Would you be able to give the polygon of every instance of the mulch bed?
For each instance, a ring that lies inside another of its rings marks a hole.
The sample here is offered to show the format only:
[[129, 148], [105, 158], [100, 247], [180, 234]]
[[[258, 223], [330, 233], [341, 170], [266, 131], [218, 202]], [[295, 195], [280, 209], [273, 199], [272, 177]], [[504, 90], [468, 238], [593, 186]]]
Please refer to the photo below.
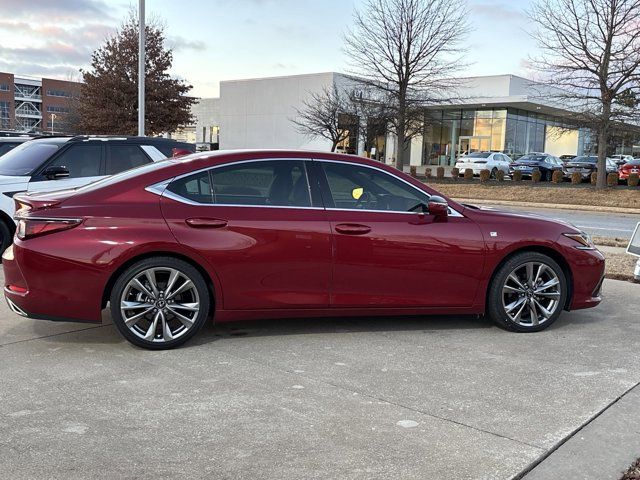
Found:
[[635, 461], [623, 475], [620, 479], [621, 480], [640, 480], [640, 459], [639, 459]]

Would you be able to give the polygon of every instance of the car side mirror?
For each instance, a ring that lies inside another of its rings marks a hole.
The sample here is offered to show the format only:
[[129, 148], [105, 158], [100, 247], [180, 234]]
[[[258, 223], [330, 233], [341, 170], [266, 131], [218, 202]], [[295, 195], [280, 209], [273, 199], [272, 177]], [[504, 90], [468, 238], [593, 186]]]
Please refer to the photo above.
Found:
[[427, 204], [428, 208], [428, 213], [433, 216], [437, 218], [446, 218], [448, 215], [449, 206], [447, 201], [443, 197], [433, 195], [429, 199]]
[[70, 173], [66, 166], [51, 166], [44, 169], [43, 176], [50, 180], [55, 180], [69, 177]]

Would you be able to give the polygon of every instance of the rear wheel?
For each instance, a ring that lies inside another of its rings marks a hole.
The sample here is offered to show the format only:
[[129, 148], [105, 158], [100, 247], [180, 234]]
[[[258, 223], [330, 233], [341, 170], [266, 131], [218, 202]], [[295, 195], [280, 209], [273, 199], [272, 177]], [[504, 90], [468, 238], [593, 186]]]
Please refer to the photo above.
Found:
[[498, 325], [508, 330], [520, 332], [530, 332], [543, 330], [549, 326], [558, 318], [564, 307], [567, 296], [567, 282], [563, 270], [552, 258], [537, 252], [522, 252], [508, 259], [499, 269], [493, 279], [489, 290], [487, 311], [490, 318]]
[[195, 267], [184, 261], [170, 257], [156, 257], [143, 260], [131, 266], [117, 279], [110, 296], [110, 308], [114, 323], [122, 335], [132, 344], [149, 349], [166, 349], [178, 346], [189, 340], [201, 329], [209, 315], [210, 304], [209, 293], [205, 280]]

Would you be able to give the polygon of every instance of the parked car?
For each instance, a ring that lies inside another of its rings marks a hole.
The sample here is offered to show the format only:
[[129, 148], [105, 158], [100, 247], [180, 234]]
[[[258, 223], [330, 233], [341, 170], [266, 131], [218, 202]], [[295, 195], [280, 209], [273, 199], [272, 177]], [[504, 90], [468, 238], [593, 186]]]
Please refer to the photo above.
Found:
[[635, 159], [628, 162], [619, 168], [618, 172], [619, 176], [619, 180], [627, 180], [630, 174], [635, 173], [640, 175], [640, 159]]
[[13, 220], [14, 209], [13, 194], [25, 191], [43, 191], [79, 187], [113, 174], [144, 164], [170, 157], [175, 149], [195, 151], [195, 145], [162, 138], [132, 137], [52, 137], [37, 138], [21, 144], [0, 158], [0, 248], [5, 249], [9, 244], [16, 226]]
[[[588, 180], [593, 172], [597, 172], [597, 164], [598, 156], [579, 156], [566, 163], [564, 171], [566, 177], [570, 178], [573, 173], [577, 172], [581, 174], [583, 180]], [[607, 173], [617, 173], [618, 167], [614, 161], [610, 158], [606, 158], [606, 169]]]
[[18, 226], [14, 244], [3, 253], [5, 296], [13, 312], [31, 318], [100, 322], [102, 309], [109, 303], [114, 323], [125, 338], [136, 345], [153, 349], [176, 347], [191, 338], [213, 314], [217, 322], [247, 319], [287, 317], [376, 315], [485, 314], [504, 329], [525, 332], [539, 331], [551, 325], [564, 309], [578, 310], [599, 304], [605, 259], [585, 233], [567, 223], [460, 204], [445, 198], [421, 182], [389, 166], [361, 157], [297, 151], [216, 151], [148, 164], [74, 190], [16, 195]]
[[464, 174], [465, 169], [472, 169], [474, 175], [480, 175], [480, 172], [484, 169], [489, 170], [492, 178], [495, 178], [497, 171], [502, 170], [505, 174], [509, 174], [509, 166], [512, 162], [511, 158], [504, 154], [497, 152], [472, 152], [458, 158], [455, 165], [460, 171], [460, 175]]
[[0, 157], [19, 145], [27, 141], [31, 140], [31, 137], [25, 136], [0, 136]]
[[524, 177], [530, 177], [535, 169], [540, 170], [542, 181], [550, 181], [552, 177], [553, 172], [557, 170], [563, 170], [563, 162], [558, 158], [552, 155], [545, 153], [529, 153], [524, 155], [510, 165], [511, 173], [515, 171], [520, 171]]
[[624, 164], [634, 160], [634, 158], [632, 155], [628, 155], [616, 154], [617, 155], [612, 155], [610, 158], [619, 166], [625, 165]]

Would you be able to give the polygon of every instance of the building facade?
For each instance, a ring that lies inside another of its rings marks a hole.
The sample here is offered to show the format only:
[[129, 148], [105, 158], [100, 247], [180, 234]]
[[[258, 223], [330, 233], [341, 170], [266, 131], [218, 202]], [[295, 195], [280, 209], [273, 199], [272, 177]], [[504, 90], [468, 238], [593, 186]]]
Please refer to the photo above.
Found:
[[[546, 152], [556, 155], [575, 155], [593, 153], [597, 146], [588, 130], [573, 128], [567, 123], [571, 110], [553, 100], [555, 92], [532, 81], [515, 75], [497, 75], [458, 79], [457, 100], [440, 102], [425, 108], [423, 133], [414, 137], [409, 147], [410, 165], [452, 165], [458, 155], [475, 151], [499, 151], [516, 158], [528, 152]], [[345, 91], [356, 88], [353, 78], [337, 73], [330, 72], [313, 74], [228, 81], [220, 82], [220, 98], [201, 99], [193, 111], [197, 119], [196, 134], [198, 142], [218, 143], [223, 149], [258, 148], [278, 148], [316, 150], [327, 150], [331, 147], [329, 140], [308, 137], [300, 133], [292, 121], [310, 96], [334, 85]], [[397, 140], [389, 131], [369, 135], [370, 126], [360, 121], [358, 125], [345, 127], [353, 130], [342, 150], [360, 154], [367, 153], [387, 163], [393, 163], [397, 154]], [[640, 130], [631, 124], [615, 131], [608, 146], [609, 154], [621, 153], [640, 156]]]
[[44, 78], [17, 76], [13, 74], [0, 72], [0, 130], [40, 133], [44, 132], [57, 133], [64, 133], [66, 129], [66, 121], [71, 113], [73, 106], [73, 99], [79, 97], [81, 84], [77, 82], [66, 81]]

